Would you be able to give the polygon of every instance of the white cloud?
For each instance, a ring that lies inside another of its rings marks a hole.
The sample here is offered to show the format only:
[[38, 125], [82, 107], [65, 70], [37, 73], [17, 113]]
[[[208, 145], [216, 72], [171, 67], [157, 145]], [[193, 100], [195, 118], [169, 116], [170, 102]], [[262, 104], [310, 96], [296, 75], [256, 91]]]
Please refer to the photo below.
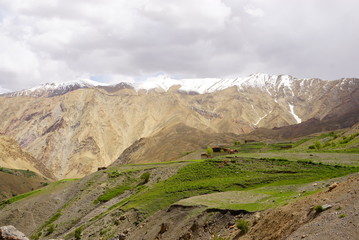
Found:
[[3, 88], [0, 86], [0, 94], [10, 92], [10, 90]]
[[[9, 86], [13, 84], [19, 84], [22, 82], [22, 78], [35, 79], [39, 79], [39, 74], [38, 70], [39, 64], [37, 56], [31, 51], [25, 43], [19, 41], [15, 41], [11, 38], [5, 35], [0, 35], [0, 75], [2, 79], [1, 84], [5, 79], [5, 83], [9, 82]], [[8, 86], [4, 84], [5, 87], [9, 87]]]
[[107, 82], [124, 81], [132, 81], [161, 72], [172, 76], [187, 77], [208, 77], [241, 76], [255, 72], [280, 73], [292, 74], [301, 77], [319, 77], [332, 79], [349, 76], [358, 76], [359, 70], [355, 64], [359, 61], [357, 56], [359, 35], [358, 28], [359, 16], [355, 11], [359, 6], [357, 1], [349, 0], [344, 3], [338, 0], [329, 1], [243, 0], [173, 0], [105, 0], [101, 1], [83, 0], [68, 2], [57, 0], [0, 0], [0, 86], [13, 90], [30, 87], [40, 83], [51, 81], [68, 81], [77, 78], [88, 78], [96, 76]]
[[247, 6], [246, 8], [245, 6], [245, 11], [246, 13], [255, 17], [260, 17], [264, 16], [264, 12], [261, 8], [257, 8], [252, 6]]
[[170, 24], [181, 29], [199, 29], [203, 30], [212, 31], [217, 29], [223, 27], [230, 16], [232, 10], [220, 0], [199, 0], [195, 1], [189, 0], [174, 1], [160, 0], [155, 0], [153, 1], [148, 1], [145, 7], [145, 14], [152, 14], [153, 18], [162, 19], [168, 20]]

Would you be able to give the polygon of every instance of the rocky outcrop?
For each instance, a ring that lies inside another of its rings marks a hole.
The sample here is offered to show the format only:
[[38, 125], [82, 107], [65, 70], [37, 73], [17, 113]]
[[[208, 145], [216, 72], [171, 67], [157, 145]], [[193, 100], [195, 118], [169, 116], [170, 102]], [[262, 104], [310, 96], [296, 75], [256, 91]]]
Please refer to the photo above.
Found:
[[4, 226], [0, 227], [0, 240], [29, 240], [23, 233], [17, 230], [14, 226], [10, 225], [8, 226]]

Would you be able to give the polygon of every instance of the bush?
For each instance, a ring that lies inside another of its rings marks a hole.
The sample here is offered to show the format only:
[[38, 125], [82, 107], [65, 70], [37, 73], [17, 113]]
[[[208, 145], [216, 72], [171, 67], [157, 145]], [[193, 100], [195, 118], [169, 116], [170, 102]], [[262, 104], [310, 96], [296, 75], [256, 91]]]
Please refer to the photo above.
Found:
[[349, 142], [359, 135], [359, 133], [354, 133], [356, 134], [353, 134], [347, 137], [345, 136], [343, 136], [343, 140], [342, 140], [338, 143], [342, 144], [345, 144]]
[[131, 189], [132, 188], [128, 185], [119, 185], [113, 188], [108, 189], [94, 201], [94, 204], [96, 204], [100, 202], [106, 202], [117, 196], [122, 194], [127, 190]]
[[53, 233], [55, 229], [54, 225], [52, 224], [50, 224], [47, 229], [46, 232], [45, 236], [47, 236]]
[[318, 205], [312, 208], [314, 209], [316, 213], [319, 213], [324, 211], [323, 207], [320, 205]]
[[41, 238], [42, 232], [41, 231], [39, 232], [34, 234], [29, 238], [32, 240], [39, 240], [40, 236]]
[[207, 154], [210, 156], [213, 154], [213, 150], [209, 145], [206, 150]]
[[113, 171], [109, 173], [108, 174], [109, 177], [111, 178], [115, 178], [120, 176], [120, 173], [116, 170], [114, 171]]
[[142, 180], [140, 184], [146, 184], [148, 182], [150, 177], [150, 173], [148, 172], [143, 173], [140, 177], [141, 181]]
[[315, 142], [314, 146], [317, 151], [319, 151], [322, 147], [322, 145], [320, 141], [316, 141], [318, 142]]
[[246, 234], [249, 230], [249, 222], [243, 219], [239, 219], [236, 225], [239, 230], [240, 228], [241, 232], [241, 233]]
[[82, 227], [80, 227], [76, 229], [74, 235], [74, 236], [76, 240], [80, 240], [81, 239]]
[[234, 145], [240, 145], [242, 143], [240, 141], [236, 141], [235, 140]]
[[332, 139], [335, 139], [339, 136], [334, 132], [330, 132], [328, 135], [332, 137], [334, 138]]

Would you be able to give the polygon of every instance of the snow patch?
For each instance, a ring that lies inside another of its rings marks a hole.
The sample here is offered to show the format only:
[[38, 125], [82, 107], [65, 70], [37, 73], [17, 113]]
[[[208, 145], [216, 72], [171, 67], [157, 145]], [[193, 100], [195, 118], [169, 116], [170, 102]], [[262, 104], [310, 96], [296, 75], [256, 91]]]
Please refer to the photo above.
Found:
[[291, 113], [295, 119], [297, 123], [297, 124], [302, 122], [302, 119], [297, 116], [294, 111], [294, 106], [289, 103], [288, 103], [290, 110]]
[[171, 87], [176, 85], [180, 85], [182, 83], [178, 80], [172, 79], [164, 75], [162, 75], [158, 77], [149, 78], [144, 81], [139, 83], [140, 84], [134, 84], [135, 88], [139, 90], [140, 89], [148, 90], [153, 89], [159, 88], [165, 91], [168, 91]]
[[259, 118], [259, 120], [253, 125], [257, 126], [261, 120], [265, 118], [268, 114], [267, 114], [264, 116]]
[[253, 125], [257, 126], [260, 122], [262, 120], [266, 117], [273, 112], [273, 108], [269, 113], [265, 114], [262, 118], [261, 116], [260, 119]]
[[286, 75], [282, 75], [278, 77], [279, 81], [280, 81], [279, 86], [279, 87], [281, 86], [285, 86], [289, 88], [291, 87], [291, 85], [293, 78], [290, 76]]

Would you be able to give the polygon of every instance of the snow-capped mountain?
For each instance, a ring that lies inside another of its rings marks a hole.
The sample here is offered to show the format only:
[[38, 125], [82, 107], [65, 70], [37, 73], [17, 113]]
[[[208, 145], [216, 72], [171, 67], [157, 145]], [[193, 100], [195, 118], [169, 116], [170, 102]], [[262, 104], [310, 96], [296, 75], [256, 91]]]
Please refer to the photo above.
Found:
[[82, 88], [86, 88], [105, 87], [108, 91], [111, 87], [118, 88], [119, 84], [128, 88], [133, 88], [138, 91], [141, 90], [146, 90], [159, 89], [166, 92], [173, 86], [179, 86], [179, 91], [188, 93], [192, 92], [200, 94], [209, 93], [218, 91], [235, 86], [239, 89], [247, 87], [258, 87], [264, 89], [286, 87], [291, 87], [291, 84], [298, 79], [288, 75], [271, 75], [259, 73], [242, 78], [199, 78], [177, 79], [173, 79], [165, 75], [149, 78], [142, 82], [130, 83], [122, 83], [111, 85], [90, 80], [84, 79], [60, 83], [48, 83], [28, 89], [4, 94], [4, 95], [13, 97], [18, 96], [23, 96], [42, 97], [40, 96], [50, 97], [60, 95]]
[[50, 97], [66, 94], [68, 92], [76, 90], [82, 88], [93, 88], [97, 86], [107, 86], [107, 84], [105, 84], [94, 81], [87, 79], [79, 79], [81, 80], [77, 80], [60, 83], [46, 83], [29, 89], [12, 92], [3, 94], [3, 95], [8, 96], [14, 97], [18, 96], [22, 96], [43, 97], [41, 96]]
[[[97, 87], [104, 88], [108, 91], [112, 92], [119, 89], [127, 88], [131, 88], [137, 91], [144, 90], [148, 91], [156, 89], [166, 92], [172, 87], [178, 86], [178, 92], [203, 94], [206, 93], [210, 93], [226, 89], [232, 87], [236, 87], [239, 91], [250, 88], [258, 88], [272, 95], [273, 94], [277, 96], [283, 93], [293, 95], [293, 89], [295, 85], [299, 85], [303, 89], [319, 81], [330, 82], [318, 79], [300, 79], [287, 75], [273, 75], [259, 73], [241, 78], [196, 78], [174, 79], [164, 75], [149, 78], [141, 82], [132, 83], [122, 82], [117, 84], [111, 85], [90, 80], [84, 79], [60, 83], [48, 83], [29, 89], [13, 92], [8, 92], [2, 95], [14, 97], [17, 96], [50, 97], [65, 94], [68, 92], [83, 88], [93, 88]], [[354, 79], [343, 79], [343, 83], [348, 82], [353, 84]]]
[[149, 90], [157, 88], [167, 91], [174, 86], [180, 86], [179, 90], [186, 92], [195, 92], [201, 94], [214, 92], [226, 89], [235, 86], [239, 88], [250, 87], [258, 87], [263, 89], [267, 88], [271, 88], [290, 87], [293, 82], [298, 80], [298, 79], [288, 75], [270, 75], [261, 73], [257, 73], [243, 78], [202, 78], [180, 79], [173, 79], [167, 76], [161, 76], [153, 78], [150, 78], [142, 82], [135, 85], [135, 88], [139, 90], [142, 89]]

